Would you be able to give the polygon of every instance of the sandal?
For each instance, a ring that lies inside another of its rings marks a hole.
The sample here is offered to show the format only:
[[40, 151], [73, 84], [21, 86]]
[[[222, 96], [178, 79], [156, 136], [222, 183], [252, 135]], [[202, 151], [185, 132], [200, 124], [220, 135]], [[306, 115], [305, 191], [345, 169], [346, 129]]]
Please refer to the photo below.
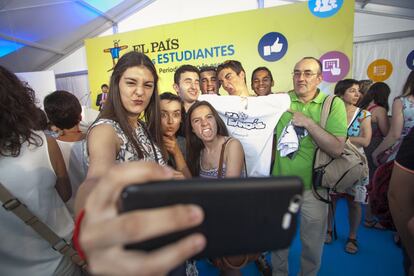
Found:
[[345, 252], [351, 254], [356, 254], [358, 251], [358, 246], [357, 241], [356, 239], [348, 238], [348, 239], [345, 246]]
[[374, 219], [372, 220], [365, 220], [364, 222], [364, 226], [368, 228], [373, 228], [379, 230], [386, 230], [386, 228], [378, 221]]
[[333, 240], [332, 234], [332, 230], [327, 230], [327, 232], [325, 240], [325, 242], [323, 243], [327, 244], [331, 244]]

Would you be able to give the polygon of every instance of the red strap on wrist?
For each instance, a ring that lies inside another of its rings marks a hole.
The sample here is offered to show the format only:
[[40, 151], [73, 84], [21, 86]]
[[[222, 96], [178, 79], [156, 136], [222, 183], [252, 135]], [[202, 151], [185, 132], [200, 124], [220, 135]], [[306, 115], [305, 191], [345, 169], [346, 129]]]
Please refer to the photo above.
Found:
[[73, 236], [73, 243], [74, 247], [78, 253], [82, 260], [86, 260], [86, 257], [83, 251], [79, 242], [80, 229], [82, 220], [83, 220], [85, 214], [85, 210], [83, 209], [78, 215], [75, 221], [75, 226]]

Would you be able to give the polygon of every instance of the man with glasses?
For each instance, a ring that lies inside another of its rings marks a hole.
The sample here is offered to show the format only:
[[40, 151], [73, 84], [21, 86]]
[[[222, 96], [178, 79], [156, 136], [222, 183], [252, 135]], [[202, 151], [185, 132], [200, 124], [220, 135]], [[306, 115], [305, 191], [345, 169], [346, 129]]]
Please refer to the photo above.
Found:
[[[313, 161], [316, 147], [320, 148], [334, 158], [340, 156], [344, 148], [347, 131], [347, 120], [345, 106], [342, 100], [336, 97], [334, 101], [324, 130], [319, 125], [323, 102], [327, 95], [323, 94], [317, 87], [322, 81], [322, 66], [318, 59], [311, 57], [305, 57], [294, 66], [293, 79], [294, 90], [288, 93], [291, 99], [290, 110], [282, 115], [276, 127], [275, 134], [278, 141], [284, 130], [291, 124], [295, 129], [302, 130], [300, 136], [299, 147], [295, 153], [286, 155], [276, 148], [275, 159], [272, 174], [276, 176], [285, 175], [293, 175], [301, 177], [304, 183], [305, 189], [303, 197], [303, 204], [301, 208], [300, 235], [302, 247], [300, 275], [312, 276], [317, 274], [319, 270], [327, 226], [328, 204], [318, 200], [314, 196], [311, 189], [312, 181]], [[272, 252], [273, 275], [288, 275], [288, 249], [286, 250]], [[322, 190], [321, 194], [326, 197], [326, 190]]]

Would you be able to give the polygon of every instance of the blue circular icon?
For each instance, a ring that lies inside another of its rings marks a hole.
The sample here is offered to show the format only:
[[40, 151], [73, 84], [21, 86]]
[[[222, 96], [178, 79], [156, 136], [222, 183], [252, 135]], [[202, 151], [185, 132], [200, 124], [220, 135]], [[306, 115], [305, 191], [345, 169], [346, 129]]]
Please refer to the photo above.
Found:
[[308, 7], [312, 14], [318, 17], [325, 18], [332, 16], [338, 12], [341, 8], [343, 3], [343, 0], [309, 0], [308, 3]]
[[280, 33], [276, 32], [271, 32], [264, 35], [260, 40], [258, 46], [258, 50], [259, 54], [263, 59], [267, 61], [272, 62], [279, 60], [286, 54], [288, 47], [288, 43], [286, 37]]
[[410, 52], [407, 57], [406, 61], [407, 65], [410, 70], [414, 70], [414, 50]]

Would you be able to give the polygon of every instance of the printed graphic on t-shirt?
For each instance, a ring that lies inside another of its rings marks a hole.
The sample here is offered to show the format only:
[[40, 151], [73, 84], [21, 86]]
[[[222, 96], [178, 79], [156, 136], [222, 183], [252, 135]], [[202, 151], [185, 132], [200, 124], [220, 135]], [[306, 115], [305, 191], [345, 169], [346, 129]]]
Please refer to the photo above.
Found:
[[205, 100], [211, 103], [217, 111], [226, 126], [230, 136], [238, 139], [242, 145], [245, 153], [247, 176], [256, 177], [268, 176], [270, 167], [274, 129], [280, 117], [290, 107], [290, 97], [286, 94], [273, 94], [268, 96], [258, 97], [247, 97], [229, 96], [221, 97], [214, 95], [201, 95], [198, 100]]
[[257, 129], [264, 129], [266, 128], [266, 124], [257, 118], [250, 120], [248, 114], [241, 112], [237, 113], [233, 112], [225, 112], [225, 117], [227, 118], [226, 125], [228, 126], [246, 129], [248, 130]]

